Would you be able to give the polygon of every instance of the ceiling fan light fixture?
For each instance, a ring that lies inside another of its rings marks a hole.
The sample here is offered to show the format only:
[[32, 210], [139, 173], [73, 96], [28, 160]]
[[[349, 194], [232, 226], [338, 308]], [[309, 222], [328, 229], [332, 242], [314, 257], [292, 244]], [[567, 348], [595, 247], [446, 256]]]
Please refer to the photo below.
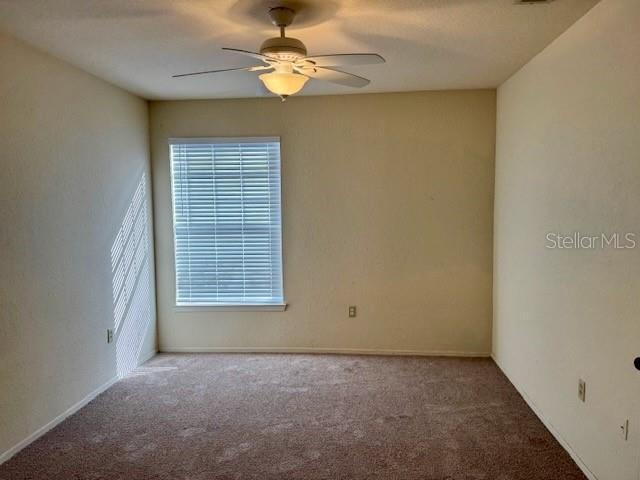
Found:
[[297, 93], [302, 89], [309, 78], [303, 74], [276, 71], [276, 72], [262, 74], [258, 77], [269, 91], [284, 98]]
[[259, 53], [233, 48], [223, 47], [223, 50], [261, 60], [263, 64], [249, 67], [242, 67], [200, 71], [176, 75], [172, 77], [189, 77], [198, 75], [236, 71], [246, 71], [253, 72], [269, 70], [274, 71], [258, 75], [267, 90], [281, 97], [283, 101], [289, 96], [301, 92], [309, 78], [330, 82], [340, 85], [357, 88], [365, 87], [371, 82], [367, 79], [332, 67], [385, 63], [384, 58], [374, 53], [355, 53], [333, 54], [308, 57], [305, 44], [298, 39], [286, 36], [285, 29], [292, 23], [296, 13], [293, 9], [287, 6], [275, 6], [268, 11], [273, 24], [279, 28], [281, 36], [267, 39], [263, 42]]

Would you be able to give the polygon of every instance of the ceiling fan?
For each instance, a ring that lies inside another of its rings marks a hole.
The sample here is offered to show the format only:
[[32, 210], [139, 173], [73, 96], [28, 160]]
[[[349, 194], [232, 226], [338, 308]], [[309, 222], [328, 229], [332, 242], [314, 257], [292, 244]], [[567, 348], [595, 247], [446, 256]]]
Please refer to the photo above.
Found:
[[382, 63], [386, 61], [378, 54], [368, 53], [362, 54], [354, 53], [313, 56], [308, 57], [306, 47], [301, 40], [285, 36], [285, 28], [292, 23], [296, 12], [291, 8], [280, 6], [269, 9], [269, 15], [272, 21], [280, 30], [280, 36], [268, 39], [263, 42], [259, 53], [231, 48], [223, 48], [223, 50], [251, 57], [262, 61], [263, 65], [217, 70], [210, 70], [174, 75], [173, 78], [234, 71], [244, 71], [255, 72], [260, 71], [271, 72], [259, 74], [259, 78], [268, 90], [281, 97], [283, 101], [289, 96], [299, 92], [310, 78], [326, 81], [351, 87], [361, 88], [371, 83], [368, 79], [336, 69], [336, 67]]

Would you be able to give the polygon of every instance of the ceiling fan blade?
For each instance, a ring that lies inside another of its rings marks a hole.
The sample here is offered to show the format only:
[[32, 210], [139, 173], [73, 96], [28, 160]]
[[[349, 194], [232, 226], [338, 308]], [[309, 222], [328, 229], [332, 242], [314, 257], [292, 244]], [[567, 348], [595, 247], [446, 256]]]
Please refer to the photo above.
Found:
[[177, 78], [182, 77], [199, 75], [225, 72], [236, 71], [252, 71], [267, 70], [273, 68], [270, 66], [254, 66], [252, 67], [244, 67], [225, 69], [202, 71], [182, 74], [174, 75], [173, 74], [172, 78]]
[[277, 59], [263, 55], [259, 53], [247, 51], [244, 50], [225, 47], [221, 48], [223, 50], [255, 58], [267, 63], [272, 62], [276, 62]]
[[311, 78], [330, 82], [351, 87], [360, 88], [369, 84], [370, 80], [362, 77], [330, 68], [314, 67], [310, 68], [296, 69], [302, 73]]
[[307, 57], [299, 60], [300, 64], [311, 63], [315, 66], [324, 67], [342, 66], [363, 65], [385, 63], [385, 59], [381, 56], [377, 54], [361, 54], [354, 53], [350, 54], [340, 54], [326, 55]]

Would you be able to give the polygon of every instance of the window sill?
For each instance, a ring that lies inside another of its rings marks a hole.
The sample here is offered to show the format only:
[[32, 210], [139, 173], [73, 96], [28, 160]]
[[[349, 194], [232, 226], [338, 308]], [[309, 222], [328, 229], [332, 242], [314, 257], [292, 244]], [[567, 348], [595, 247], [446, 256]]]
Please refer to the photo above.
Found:
[[281, 312], [286, 310], [288, 304], [285, 303], [281, 304], [223, 304], [205, 305], [207, 304], [200, 305], [177, 305], [173, 308], [178, 312], [192, 312], [215, 311], [242, 312], [258, 311], [263, 312]]

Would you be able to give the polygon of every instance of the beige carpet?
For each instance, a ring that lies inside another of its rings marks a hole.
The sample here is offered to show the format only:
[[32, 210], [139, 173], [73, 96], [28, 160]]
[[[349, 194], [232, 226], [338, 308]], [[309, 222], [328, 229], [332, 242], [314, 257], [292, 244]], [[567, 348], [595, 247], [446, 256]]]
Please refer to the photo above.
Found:
[[541, 423], [490, 359], [471, 359], [311, 355], [193, 354], [158, 356], [0, 467], [0, 479], [76, 480], [83, 479], [155, 479], [188, 480], [231, 479], [408, 479], [435, 480], [559, 480], [586, 479], [570, 458]]

